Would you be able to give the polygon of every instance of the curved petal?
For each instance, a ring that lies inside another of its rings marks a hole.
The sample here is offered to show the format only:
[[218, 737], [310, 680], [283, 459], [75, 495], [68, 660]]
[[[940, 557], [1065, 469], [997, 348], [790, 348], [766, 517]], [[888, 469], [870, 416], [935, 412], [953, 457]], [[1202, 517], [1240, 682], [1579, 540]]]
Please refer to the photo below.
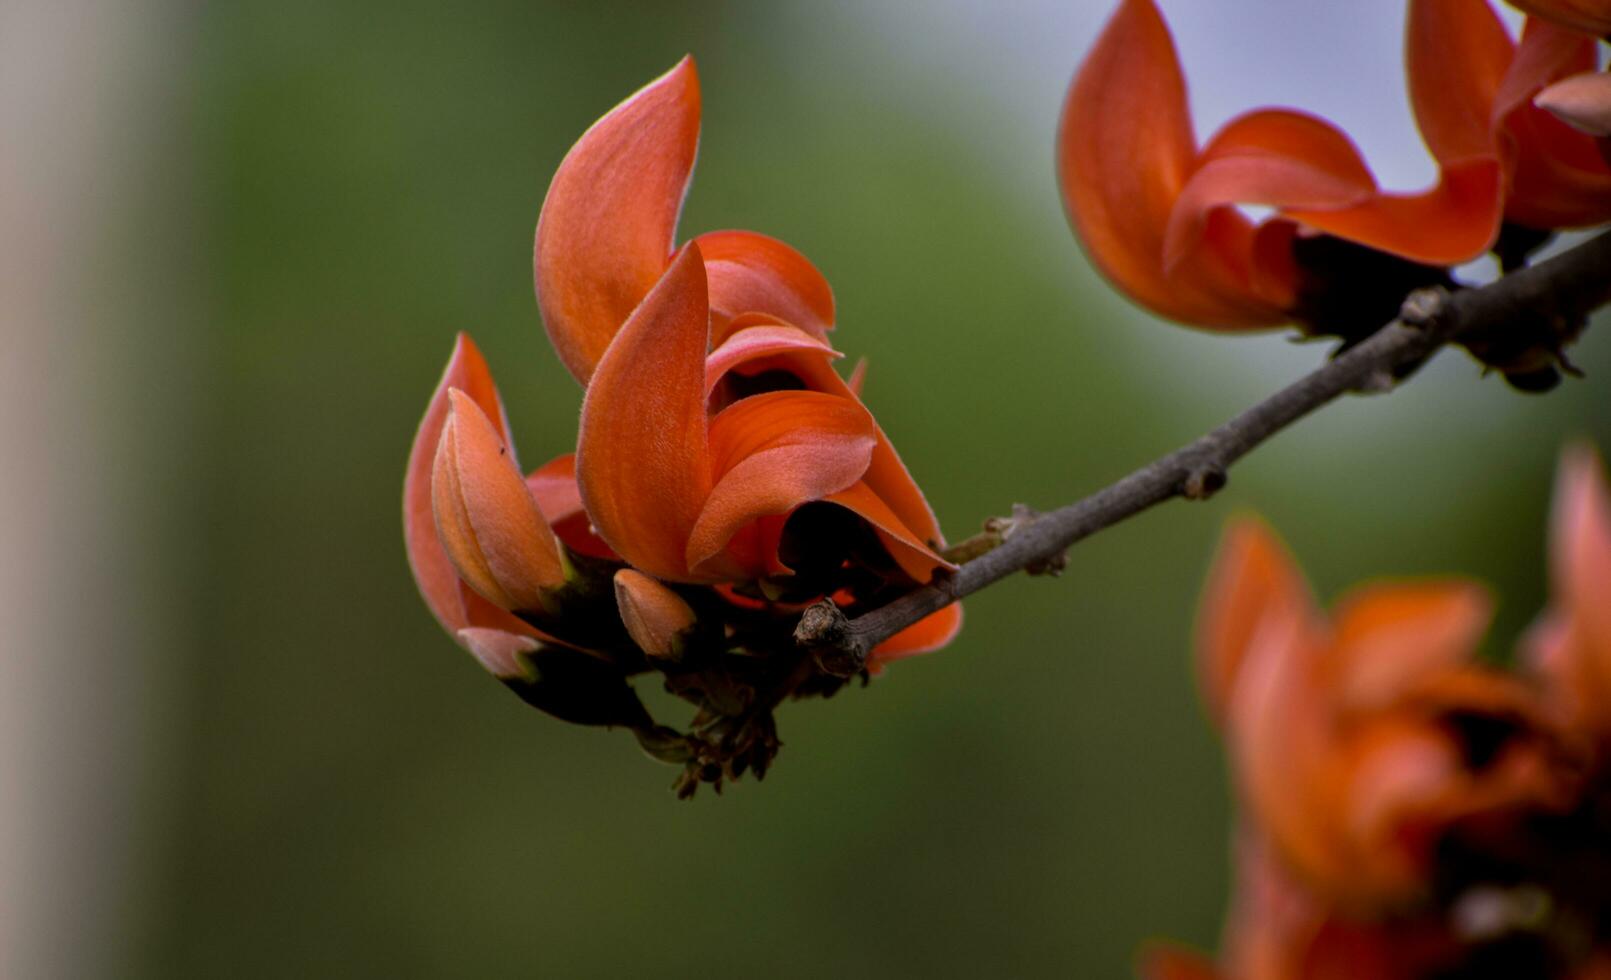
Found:
[[1186, 89], [1170, 33], [1152, 0], [1124, 0], [1084, 61], [1065, 98], [1057, 139], [1057, 171], [1067, 214], [1091, 261], [1106, 278], [1137, 302], [1164, 317], [1199, 326], [1229, 329], [1278, 325], [1286, 319], [1249, 287], [1250, 224], [1234, 211], [1217, 216], [1218, 231], [1204, 238], [1210, 247], [1166, 276], [1163, 263], [1165, 234], [1175, 202], [1193, 169], [1197, 149], [1186, 103]]
[[1416, 583], [1390, 583], [1363, 587], [1340, 602], [1334, 609], [1337, 703], [1346, 710], [1363, 711], [1383, 708], [1410, 692], [1414, 686], [1439, 671], [1470, 660], [1491, 619], [1493, 602], [1486, 589], [1474, 582], [1453, 580]]
[[[893, 513], [898, 523], [929, 550], [943, 548], [945, 541], [938, 522], [924, 495], [887, 436], [874, 420], [877, 444], [863, 481], [868, 487]], [[825, 357], [811, 351], [798, 351], [777, 356], [777, 366], [794, 374], [808, 389], [827, 393], [859, 402], [859, 397], [848, 382], [840, 377]]]
[[470, 396], [456, 388], [449, 390], [450, 405], [433, 465], [431, 491], [439, 541], [462, 580], [494, 605], [513, 611], [534, 611], [545, 607], [545, 594], [564, 585], [566, 576], [556, 541], [496, 427]]
[[1549, 112], [1581, 133], [1600, 139], [1611, 137], [1611, 72], [1593, 71], [1570, 76], [1543, 89], [1533, 101], [1536, 106]]
[[1332, 124], [1310, 114], [1284, 109], [1265, 109], [1247, 113], [1227, 123], [1203, 149], [1196, 170], [1186, 182], [1173, 208], [1166, 233], [1164, 259], [1166, 270], [1173, 270], [1201, 242], [1211, 210], [1233, 204], [1256, 204], [1282, 208], [1344, 208], [1369, 199], [1376, 191], [1375, 181], [1350, 139]]
[[1535, 228], [1579, 227], [1611, 220], [1611, 170], [1596, 139], [1574, 129], [1531, 101], [1547, 85], [1597, 67], [1594, 40], [1543, 21], [1529, 21], [1494, 106], [1494, 124], [1510, 173], [1511, 190], [1506, 212], [1508, 219]]
[[661, 276], [673, 249], [675, 230], [697, 152], [701, 105], [697, 72], [690, 56], [623, 102], [591, 127], [562, 160], [545, 197], [535, 235], [534, 276], [538, 301], [550, 340], [566, 367], [585, 384], [617, 331]]
[[1516, 50], [1508, 32], [1488, 0], [1411, 0], [1408, 6], [1405, 51], [1410, 99], [1419, 130], [1434, 158], [1445, 164], [1494, 154], [1492, 112], [1498, 91]]
[[1340, 797], [1345, 808], [1336, 815], [1357, 855], [1349, 890], [1375, 898], [1414, 892], [1425, 880], [1433, 827], [1421, 826], [1444, 801], [1469, 789], [1462, 778], [1464, 766], [1456, 744], [1443, 729], [1407, 718], [1389, 715], [1364, 728], [1347, 747], [1347, 785]]
[[1438, 185], [1418, 194], [1379, 194], [1354, 207], [1330, 211], [1289, 208], [1283, 214], [1325, 233], [1428, 265], [1460, 264], [1480, 255], [1494, 243], [1505, 210], [1504, 179], [1499, 160], [1477, 158], [1443, 168]]
[[1277, 536], [1263, 521], [1246, 516], [1227, 525], [1211, 569], [1197, 615], [1196, 642], [1200, 681], [1211, 716], [1223, 724], [1238, 672], [1262, 622], [1269, 616], [1290, 611], [1312, 615], [1312, 600], [1302, 574]]
[[492, 605], [464, 587], [438, 538], [431, 493], [431, 471], [448, 412], [450, 388], [462, 390], [478, 405], [513, 452], [501, 402], [483, 355], [468, 335], [461, 332], [456, 338], [450, 358], [418, 428], [407, 465], [403, 495], [404, 539], [410, 567], [422, 597], [443, 628], [499, 677], [519, 673], [514, 654], [527, 649], [528, 642], [541, 634], [509, 613]]
[[1258, 621], [1234, 679], [1225, 709], [1227, 741], [1249, 817], [1270, 839], [1281, 856], [1310, 883], [1330, 891], [1348, 886], [1351, 858], [1338, 839], [1337, 807], [1346, 788], [1331, 724], [1328, 695], [1319, 667], [1324, 648], [1308, 616], [1289, 607], [1274, 609]]
[[1533, 16], [1545, 19], [1572, 30], [1594, 37], [1611, 37], [1611, 5], [1602, 0], [1508, 0], [1511, 5]]
[[826, 342], [801, 329], [784, 324], [758, 323], [735, 330], [719, 343], [706, 360], [705, 388], [707, 395], [728, 371], [755, 360], [789, 352], [802, 352], [836, 359], [843, 356], [829, 347]]
[[624, 325], [598, 365], [583, 401], [576, 468], [581, 498], [599, 536], [618, 554], [645, 572], [667, 581], [691, 581], [684, 550], [711, 487], [703, 370], [710, 331], [704, 265], [697, 245], [686, 246]]
[[898, 632], [893, 636], [874, 647], [869, 656], [870, 663], [880, 664], [941, 649], [949, 644], [960, 631], [963, 621], [963, 610], [960, 602], [954, 602]]
[[929, 583], [938, 570], [954, 571], [957, 567], [930, 548], [913, 530], [903, 523], [887, 502], [863, 480], [841, 491], [828, 495], [823, 499], [847, 508], [868, 522], [900, 568], [918, 583]]
[[[1564, 452], [1560, 462], [1552, 514], [1551, 539], [1552, 576], [1560, 602], [1574, 610], [1603, 612], [1611, 626], [1611, 604], [1605, 600], [1611, 593], [1611, 495], [1598, 454], [1585, 445], [1577, 445]], [[1610, 632], [1604, 638], [1611, 641]]]
[[875, 443], [871, 416], [855, 401], [809, 391], [777, 391], [740, 400], [716, 416], [710, 427], [710, 457], [716, 482], [687, 541], [687, 567], [696, 569], [721, 551], [739, 529], [758, 517], [784, 514], [807, 502], [822, 499], [855, 483], [867, 468]]
[[619, 560], [619, 556], [600, 538], [594, 533], [582, 502], [575, 474], [575, 453], [567, 453], [549, 461], [526, 477], [527, 485], [554, 534], [573, 552], [608, 560]]
[[834, 327], [835, 311], [833, 291], [818, 269], [799, 252], [779, 240], [756, 232], [731, 230], [706, 233], [695, 238], [705, 257], [713, 319], [725, 320], [744, 313], [770, 314], [813, 335], [823, 338]]

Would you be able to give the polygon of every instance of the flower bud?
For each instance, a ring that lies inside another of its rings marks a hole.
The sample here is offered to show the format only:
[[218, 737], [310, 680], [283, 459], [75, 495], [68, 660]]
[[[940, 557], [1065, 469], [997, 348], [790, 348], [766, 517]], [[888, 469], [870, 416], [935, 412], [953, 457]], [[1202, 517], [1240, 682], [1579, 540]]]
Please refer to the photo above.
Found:
[[487, 601], [510, 611], [533, 611], [546, 607], [547, 597], [565, 583], [564, 562], [552, 532], [543, 518], [508, 449], [485, 413], [469, 396], [454, 388], [450, 393], [450, 409], [434, 459], [431, 484], [433, 510], [440, 542], [461, 579]]
[[1550, 112], [1575, 129], [1594, 137], [1605, 138], [1611, 135], [1611, 72], [1587, 72], [1568, 77], [1545, 88], [1534, 99], [1535, 105]]
[[696, 624], [695, 612], [678, 594], [648, 575], [629, 568], [622, 568], [615, 574], [614, 585], [620, 616], [630, 636], [645, 653], [652, 657], [675, 660], [682, 656], [686, 637]]

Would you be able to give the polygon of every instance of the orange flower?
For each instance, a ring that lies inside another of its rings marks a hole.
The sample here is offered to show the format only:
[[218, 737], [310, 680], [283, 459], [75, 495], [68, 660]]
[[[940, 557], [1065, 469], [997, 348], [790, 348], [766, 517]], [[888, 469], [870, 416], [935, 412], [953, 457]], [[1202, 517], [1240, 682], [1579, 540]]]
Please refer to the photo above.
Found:
[[[1362, 288], [1371, 293], [1372, 309], [1393, 312], [1408, 289], [1444, 279], [1437, 267], [1465, 261], [1487, 250], [1497, 232], [1500, 206], [1498, 162], [1490, 158], [1448, 161], [1433, 189], [1410, 195], [1382, 192], [1348, 137], [1324, 119], [1290, 109], [1260, 109], [1233, 120], [1201, 147], [1192, 133], [1185, 87], [1172, 39], [1153, 0], [1124, 0], [1074, 78], [1064, 105], [1058, 137], [1058, 172], [1068, 215], [1095, 266], [1138, 303], [1172, 320], [1213, 329], [1265, 328], [1298, 320], [1323, 333], [1357, 313]], [[1276, 216], [1256, 225], [1236, 209], [1241, 204], [1274, 207]], [[1338, 240], [1361, 248], [1327, 245]]]
[[1596, 68], [1596, 40], [1544, 20], [1529, 20], [1517, 45], [1487, 0], [1411, 0], [1407, 28], [1406, 57], [1412, 105], [1423, 136], [1437, 161], [1446, 169], [1473, 160], [1500, 160], [1505, 176], [1504, 214], [1507, 221], [1534, 230], [1589, 226], [1611, 220], [1611, 167], [1592, 136], [1576, 130], [1533, 102], [1548, 85]]
[[1603, 38], [1611, 36], [1611, 3], [1606, 0], [1506, 0], [1513, 6], [1535, 16], [1592, 36]]
[[[812, 263], [780, 241], [748, 231], [707, 232], [673, 253], [676, 225], [695, 159], [700, 129], [700, 90], [692, 59], [685, 59], [593, 125], [562, 161], [543, 204], [534, 251], [537, 292], [551, 340], [572, 373], [588, 385], [578, 459], [560, 458], [533, 476], [561, 538], [578, 551], [618, 555], [643, 570], [670, 581], [710, 582], [758, 579], [792, 572], [777, 554], [787, 517], [804, 504], [820, 500], [848, 510], [867, 523], [903, 573], [918, 583], [951, 566], [935, 553], [944, 541], [932, 512], [888, 439], [830, 363], [839, 356], [826, 341], [835, 319], [832, 291]], [[944, 646], [960, 626], [960, 609], [947, 609], [895, 636], [874, 652], [882, 660]], [[576, 516], [585, 510], [598, 537], [585, 536]], [[563, 482], [572, 471], [586, 492], [570, 493]]]
[[1373, 585], [1354, 591], [1327, 618], [1315, 608], [1301, 577], [1271, 533], [1258, 522], [1242, 521], [1230, 527], [1212, 573], [1201, 612], [1198, 647], [1206, 699], [1223, 726], [1247, 817], [1307, 889], [1345, 908], [1407, 901], [1428, 889], [1432, 848], [1455, 821], [1552, 798], [1557, 789], [1544, 747], [1532, 733], [1541, 726], [1532, 698], [1519, 681], [1471, 664], [1470, 657], [1489, 620], [1490, 600], [1480, 586], [1457, 580]]
[[[540, 305], [556, 352], [586, 388], [577, 449], [520, 478], [499, 395], [479, 351], [462, 335], [414, 442], [405, 487], [405, 541], [421, 594], [446, 628], [503, 679], [530, 676], [530, 657], [559, 643], [630, 661], [647, 651], [668, 660], [695, 626], [684, 600], [654, 580], [706, 587], [754, 634], [752, 601], [781, 619], [822, 594], [852, 606], [885, 589], [908, 588], [954, 567], [937, 553], [944, 539], [922, 494], [853, 388], [832, 368], [833, 292], [813, 265], [782, 242], [744, 230], [707, 233], [672, 251], [678, 212], [691, 173], [699, 134], [699, 87], [692, 60], [687, 58], [593, 125], [564, 159], [547, 194], [537, 228], [534, 267]], [[879, 645], [869, 666], [945, 645], [960, 627], [960, 609], [953, 606]], [[578, 624], [578, 608], [595, 617], [607, 608], [610, 623]], [[615, 602], [596, 602], [613, 577]]]
[[1458, 582], [1378, 586], [1355, 593], [1326, 621], [1317, 615], [1291, 562], [1263, 526], [1245, 521], [1229, 530], [1209, 584], [1199, 623], [1200, 666], [1211, 711], [1227, 731], [1241, 802], [1234, 897], [1217, 960], [1173, 947], [1151, 948], [1140, 965], [1148, 980], [1305, 980], [1364, 977], [1404, 980], [1453, 976], [1605, 977], [1611, 957], [1611, 709], [1611, 491], [1593, 451], [1579, 447], [1563, 456], [1552, 523], [1552, 605], [1525, 643], [1531, 679], [1478, 669], [1465, 659], [1487, 616], [1483, 595]]

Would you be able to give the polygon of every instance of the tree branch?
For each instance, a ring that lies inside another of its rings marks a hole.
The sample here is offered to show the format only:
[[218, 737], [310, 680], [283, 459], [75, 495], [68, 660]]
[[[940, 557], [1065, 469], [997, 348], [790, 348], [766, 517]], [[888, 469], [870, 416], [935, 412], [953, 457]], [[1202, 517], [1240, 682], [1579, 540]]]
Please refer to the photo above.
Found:
[[794, 633], [797, 642], [812, 652], [824, 671], [847, 676], [861, 669], [874, 645], [941, 608], [1018, 571], [1055, 565], [1066, 549], [1082, 539], [1171, 498], [1206, 499], [1225, 484], [1227, 468], [1271, 436], [1347, 392], [1383, 392], [1395, 386], [1395, 370], [1423, 361], [1453, 339], [1504, 338], [1507, 326], [1517, 330], [1522, 323], [1545, 328], [1562, 344], [1574, 338], [1588, 313], [1611, 301], [1611, 232], [1605, 232], [1553, 258], [1502, 277], [1486, 286], [1448, 294], [1440, 290], [1418, 291], [1407, 299], [1399, 318], [1363, 342], [1194, 441], [1081, 500], [1044, 514], [1021, 518], [998, 546], [962, 564], [959, 570], [851, 620], [827, 599], [807, 609]]

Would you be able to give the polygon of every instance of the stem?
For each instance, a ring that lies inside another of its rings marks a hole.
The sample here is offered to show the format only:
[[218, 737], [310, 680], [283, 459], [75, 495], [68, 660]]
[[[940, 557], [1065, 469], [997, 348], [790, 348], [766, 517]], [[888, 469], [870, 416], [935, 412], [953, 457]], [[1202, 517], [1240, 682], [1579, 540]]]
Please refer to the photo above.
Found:
[[1038, 516], [988, 552], [962, 564], [955, 574], [944, 576], [850, 620], [827, 599], [809, 608], [795, 631], [796, 641], [813, 652], [818, 663], [835, 673], [861, 667], [873, 646], [939, 609], [1020, 570], [1056, 561], [1071, 544], [1172, 498], [1206, 499], [1225, 484], [1227, 468], [1270, 437], [1344, 393], [1390, 391], [1395, 385], [1394, 369], [1426, 359], [1446, 344], [1465, 335], [1491, 334], [1516, 321], [1547, 322], [1564, 343], [1575, 335], [1588, 313], [1611, 301], [1611, 232], [1605, 232], [1551, 259], [1505, 276], [1485, 286], [1452, 294], [1439, 290], [1421, 290], [1408, 297], [1399, 318], [1371, 337], [1201, 437], [1083, 499]]

